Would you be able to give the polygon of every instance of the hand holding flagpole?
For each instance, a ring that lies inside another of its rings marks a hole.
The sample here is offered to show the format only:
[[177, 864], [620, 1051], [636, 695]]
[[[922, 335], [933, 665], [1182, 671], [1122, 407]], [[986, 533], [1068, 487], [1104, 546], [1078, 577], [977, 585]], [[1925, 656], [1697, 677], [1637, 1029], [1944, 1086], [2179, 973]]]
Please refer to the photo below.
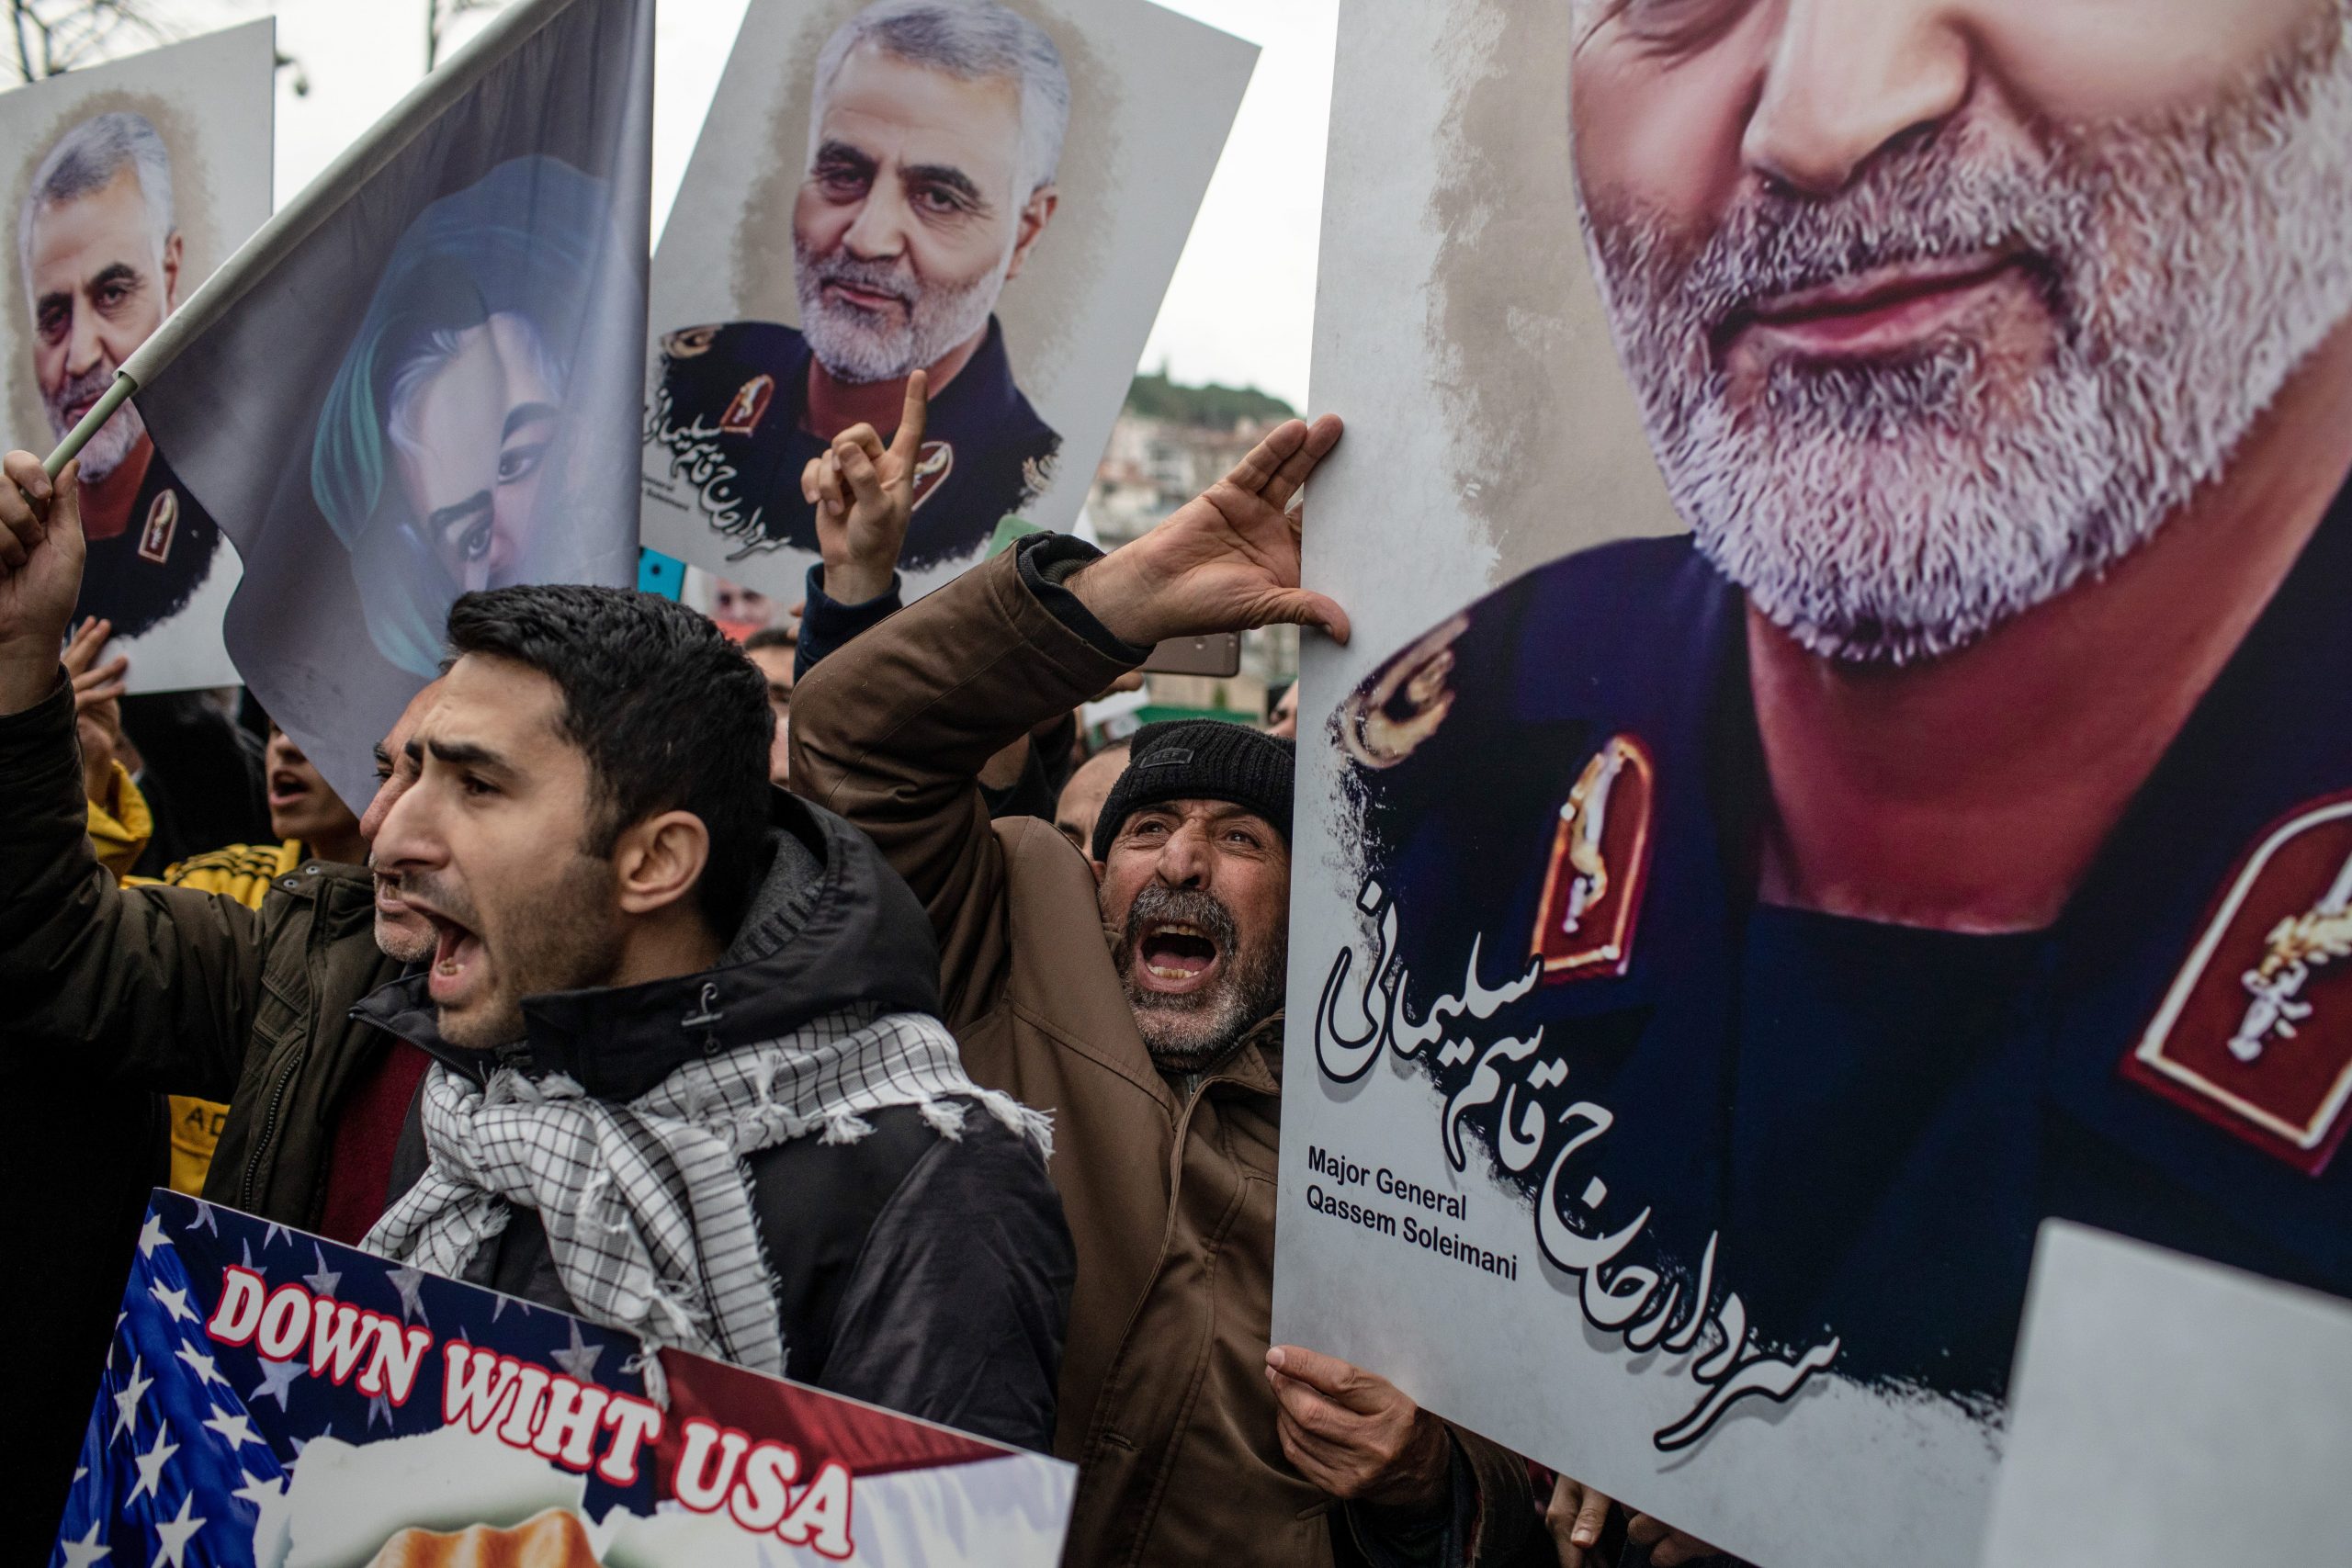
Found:
[[73, 461], [122, 404], [139, 389], [138, 385], [127, 372], [119, 370], [113, 383], [42, 463], [42, 469], [50, 479], [56, 479], [69, 462]]
[[75, 473], [48, 476], [28, 452], [12, 452], [0, 461], [0, 717], [23, 712], [42, 703], [58, 682], [59, 657], [78, 599], [85, 553]]

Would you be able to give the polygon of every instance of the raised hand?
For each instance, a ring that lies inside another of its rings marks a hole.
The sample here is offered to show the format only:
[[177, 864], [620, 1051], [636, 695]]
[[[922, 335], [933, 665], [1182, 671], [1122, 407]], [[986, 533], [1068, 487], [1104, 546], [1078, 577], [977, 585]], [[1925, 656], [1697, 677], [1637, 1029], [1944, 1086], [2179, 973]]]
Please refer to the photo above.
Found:
[[1112, 633], [1133, 646], [1149, 646], [1170, 637], [1239, 631], [1276, 623], [1317, 626], [1343, 644], [1351, 633], [1347, 615], [1334, 601], [1299, 587], [1301, 520], [1289, 507], [1306, 479], [1342, 437], [1341, 421], [1327, 414], [1311, 424], [1294, 419], [1272, 431], [1229, 475], [1142, 536], [1073, 575], [1068, 586]]
[[43, 471], [40, 459], [28, 452], [13, 451], [0, 464], [0, 716], [22, 712], [40, 703], [55, 682], [60, 654], [79, 593], [85, 549], [77, 499], [78, 464], [69, 464], [53, 483]]
[[927, 374], [920, 369], [909, 377], [899, 429], [887, 449], [872, 425], [861, 423], [835, 437], [829, 450], [804, 467], [803, 495], [814, 506], [825, 594], [840, 604], [860, 604], [888, 591], [910, 521], [927, 419]]
[[99, 657], [113, 632], [110, 621], [95, 616], [85, 619], [66, 644], [61, 661], [73, 685], [87, 797], [111, 812], [115, 807], [112, 768], [122, 744], [119, 698], [126, 693], [130, 660], [121, 654], [101, 663]]

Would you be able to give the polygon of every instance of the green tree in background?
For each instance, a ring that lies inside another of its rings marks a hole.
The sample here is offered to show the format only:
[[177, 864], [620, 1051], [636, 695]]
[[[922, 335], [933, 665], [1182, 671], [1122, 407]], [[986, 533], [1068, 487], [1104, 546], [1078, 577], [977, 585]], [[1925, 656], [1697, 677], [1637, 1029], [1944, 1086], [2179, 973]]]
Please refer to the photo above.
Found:
[[1191, 387], [1174, 383], [1164, 370], [1136, 377], [1127, 398], [1125, 410], [1134, 416], [1207, 429], [1227, 430], [1243, 423], [1268, 423], [1295, 417], [1295, 412], [1283, 400], [1251, 388], [1237, 389], [1216, 385]]

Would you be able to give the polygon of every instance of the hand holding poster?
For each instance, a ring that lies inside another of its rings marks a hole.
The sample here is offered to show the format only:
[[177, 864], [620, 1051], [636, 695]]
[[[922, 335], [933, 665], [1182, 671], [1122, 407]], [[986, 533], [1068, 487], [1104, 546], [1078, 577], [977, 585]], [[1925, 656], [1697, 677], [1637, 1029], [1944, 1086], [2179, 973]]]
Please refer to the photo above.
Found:
[[2335, 1155], [2352, 1096], [2352, 687], [2312, 678], [2346, 654], [2352, 441], [2335, 412], [2352, 383], [2352, 12], [2338, 1], [2141, 8], [2128, 30], [2087, 27], [2079, 6], [1360, 4], [1343, 15], [1315, 389], [1351, 434], [1317, 485], [1307, 581], [1349, 606], [1357, 641], [1308, 664], [1298, 865], [1295, 962], [1276, 1332], [1383, 1369], [1430, 1406], [1710, 1541], [1765, 1563], [1972, 1563], [2006, 1429], [2007, 1382], [2036, 1225], [2057, 1215], [2339, 1294], [2352, 1292], [2352, 1181]]
[[[8, 201], [13, 243], [7, 253], [19, 282], [0, 325], [9, 426], [25, 447], [62, 438], [106, 392], [124, 361], [196, 291], [214, 267], [268, 216], [271, 201], [273, 26], [260, 22], [18, 88], [0, 96], [0, 144], [20, 151]], [[128, 655], [134, 693], [229, 684], [238, 678], [221, 642], [220, 620], [239, 579], [237, 554], [155, 446], [135, 409], [120, 412], [82, 454], [82, 501], [88, 551], [77, 618], [103, 616], [115, 629], [107, 657]]]
[[912, 595], [981, 558], [1006, 516], [1057, 529], [1073, 523], [1250, 72], [1255, 49], [1140, 0], [756, 0], [749, 12], [655, 258], [645, 458], [644, 544], [793, 603], [818, 549], [814, 509], [800, 492], [803, 467], [856, 423], [894, 431], [910, 373], [927, 370], [933, 400], [903, 560]]
[[105, 1562], [397, 1568], [523, 1562], [571, 1568], [765, 1568], [790, 1562], [1049, 1563], [1058, 1552], [1074, 1479], [1069, 1466], [692, 1355], [664, 1350], [653, 1377], [635, 1341], [584, 1321], [158, 1190], [142, 1233], [57, 1547], [67, 1568]]

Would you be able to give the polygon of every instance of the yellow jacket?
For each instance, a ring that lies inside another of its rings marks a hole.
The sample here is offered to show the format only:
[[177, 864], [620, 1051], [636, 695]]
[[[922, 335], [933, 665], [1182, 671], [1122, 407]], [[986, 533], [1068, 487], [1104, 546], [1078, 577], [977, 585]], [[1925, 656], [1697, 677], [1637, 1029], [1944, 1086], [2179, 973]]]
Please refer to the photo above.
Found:
[[108, 803], [87, 802], [87, 830], [98, 860], [120, 883], [126, 880], [153, 834], [153, 825], [149, 807], [124, 766], [119, 761], [113, 763]]
[[[275, 878], [297, 868], [304, 858], [300, 842], [290, 839], [278, 845], [236, 845], [188, 858], [167, 868], [162, 882], [230, 898], [257, 909]], [[184, 1096], [169, 1096], [168, 1100], [170, 1133], [170, 1181], [175, 1190], [199, 1196], [227, 1117], [227, 1105]]]

